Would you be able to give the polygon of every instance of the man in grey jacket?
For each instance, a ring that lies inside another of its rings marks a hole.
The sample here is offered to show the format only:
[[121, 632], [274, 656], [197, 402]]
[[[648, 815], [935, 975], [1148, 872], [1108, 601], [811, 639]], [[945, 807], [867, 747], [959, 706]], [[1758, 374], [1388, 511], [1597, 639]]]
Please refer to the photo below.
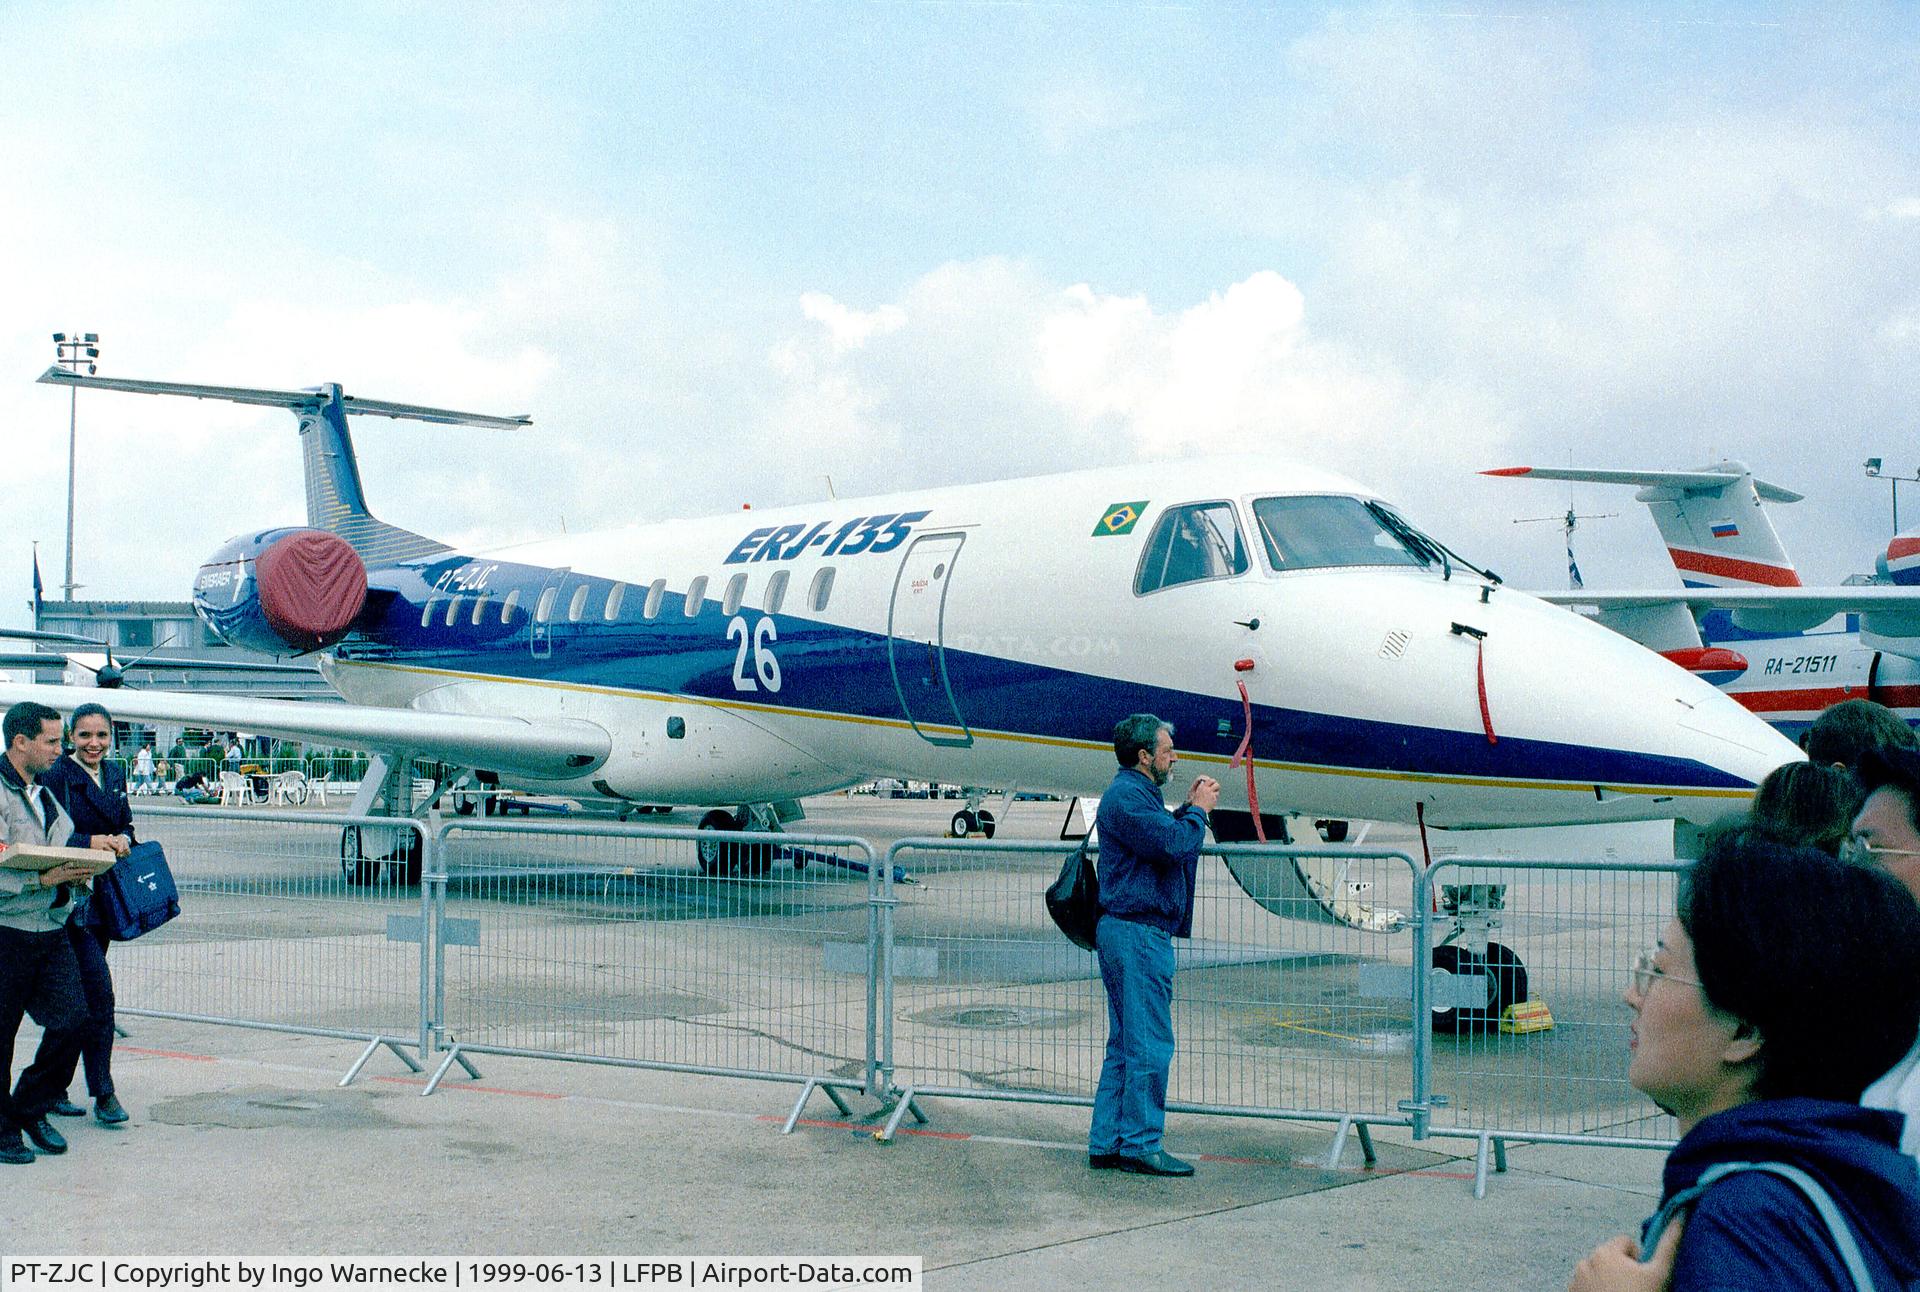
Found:
[[[30, 1012], [45, 1030], [34, 1061], [22, 1073], [10, 1097], [0, 1093], [0, 1163], [27, 1164], [35, 1159], [23, 1140], [23, 1132], [44, 1154], [64, 1153], [66, 1141], [48, 1122], [45, 1114], [63, 1094], [63, 1075], [71, 1071], [82, 1044], [87, 1013], [76, 964], [64, 927], [76, 900], [86, 892], [87, 867], [65, 864], [42, 872], [0, 867], [0, 1092], [11, 1070], [14, 1042], [24, 1014]], [[57, 712], [46, 706], [26, 701], [9, 709], [0, 727], [6, 746], [0, 765], [0, 845], [82, 846], [58, 802], [36, 781], [61, 755], [61, 723]]]

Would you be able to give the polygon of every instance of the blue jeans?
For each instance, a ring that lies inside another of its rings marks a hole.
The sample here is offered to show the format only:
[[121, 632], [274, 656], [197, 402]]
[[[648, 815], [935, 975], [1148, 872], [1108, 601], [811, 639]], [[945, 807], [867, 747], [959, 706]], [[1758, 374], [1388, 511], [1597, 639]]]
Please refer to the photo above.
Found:
[[1096, 944], [1102, 978], [1108, 997], [1109, 1035], [1089, 1132], [1089, 1153], [1148, 1156], [1161, 1150], [1164, 1127], [1167, 1080], [1174, 1049], [1171, 1021], [1172, 982], [1175, 962], [1171, 936], [1158, 928], [1105, 915], [1096, 926]]

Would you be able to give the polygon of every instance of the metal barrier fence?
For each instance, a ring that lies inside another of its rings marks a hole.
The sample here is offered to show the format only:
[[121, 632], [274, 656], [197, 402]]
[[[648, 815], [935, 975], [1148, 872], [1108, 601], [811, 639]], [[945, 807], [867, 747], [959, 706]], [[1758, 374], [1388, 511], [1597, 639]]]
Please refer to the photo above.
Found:
[[875, 1012], [873, 849], [861, 839], [819, 835], [736, 835], [685, 829], [588, 823], [459, 821], [442, 824], [427, 881], [440, 933], [430, 1029], [450, 1053], [499, 1053], [801, 1083], [801, 1104], [817, 1088], [846, 1110], [836, 1088], [879, 1094]]
[[[211, 808], [142, 807], [135, 822], [144, 835], [162, 840], [181, 896], [183, 917], [113, 951], [112, 962], [120, 1013], [368, 1041], [366, 1056], [383, 1044], [417, 1070], [404, 1048], [427, 1052], [425, 993], [429, 945], [425, 894], [406, 884], [405, 865], [358, 860], [359, 855], [419, 855], [426, 840], [417, 821]], [[354, 851], [343, 866], [343, 846]]]
[[[1339, 1123], [1329, 1160], [1337, 1161], [1349, 1129], [1358, 1125], [1369, 1162], [1368, 1124], [1414, 1124], [1404, 1101], [1417, 1028], [1411, 939], [1384, 936], [1419, 926], [1412, 912], [1420, 877], [1405, 853], [1244, 846], [1206, 850], [1199, 868], [1192, 939], [1177, 946], [1173, 1015], [1177, 1056], [1168, 1091], [1170, 1110]], [[1107, 1004], [1095, 956], [1062, 940], [1038, 900], [1067, 851], [1061, 844], [902, 840], [889, 849], [881, 883], [886, 905], [881, 1048], [889, 1076], [905, 1094], [883, 1137], [918, 1095], [1089, 1105], [1097, 1085], [1107, 1037]], [[896, 867], [913, 870], [919, 886], [901, 889], [892, 882]]]
[[[1068, 845], [903, 838], [877, 863], [870, 843], [846, 836], [737, 834], [610, 823], [450, 819], [431, 832], [414, 820], [245, 809], [140, 807], [141, 833], [164, 841], [182, 893], [183, 917], [112, 955], [122, 1013], [367, 1041], [343, 1084], [384, 1044], [412, 1068], [438, 1061], [422, 1093], [431, 1095], [454, 1064], [494, 1053], [800, 1084], [788, 1130], [816, 1090], [848, 1113], [843, 1091], [879, 1099], [885, 1140], [925, 1096], [1084, 1105], [1091, 1101], [1105, 1048], [1106, 1002], [1095, 959], [1058, 936], [1040, 900]], [[1200, 864], [1192, 939], [1177, 946], [1170, 1110], [1336, 1124], [1329, 1166], [1355, 1129], [1370, 1163], [1369, 1125], [1407, 1125], [1414, 1136], [1477, 1140], [1476, 1196], [1510, 1140], [1667, 1147], [1675, 1128], [1625, 1082], [1629, 1017], [1621, 998], [1628, 964], [1672, 914], [1678, 864], [1445, 859], [1425, 872], [1404, 852], [1247, 846], [1207, 848]], [[1552, 1011], [1550, 1029], [1498, 1025], [1502, 1006], [1533, 997]]]
[[[1498, 999], [1455, 1006], [1461, 1022], [1449, 1028], [1440, 995], [1449, 985], [1440, 972], [1428, 986], [1435, 1000], [1428, 1135], [1478, 1140], [1475, 1195], [1484, 1194], [1489, 1149], [1503, 1171], [1505, 1141], [1560, 1142], [1665, 1149], [1674, 1143], [1676, 1124], [1626, 1082], [1630, 1016], [1622, 998], [1633, 957], [1652, 943], [1675, 909], [1676, 880], [1689, 864], [1448, 859], [1435, 864], [1425, 877], [1432, 900], [1425, 904], [1430, 937], [1440, 956]], [[1500, 1006], [1533, 998], [1551, 1012], [1551, 1029], [1510, 1034], [1496, 1026]], [[1465, 902], [1447, 913], [1448, 892]]]

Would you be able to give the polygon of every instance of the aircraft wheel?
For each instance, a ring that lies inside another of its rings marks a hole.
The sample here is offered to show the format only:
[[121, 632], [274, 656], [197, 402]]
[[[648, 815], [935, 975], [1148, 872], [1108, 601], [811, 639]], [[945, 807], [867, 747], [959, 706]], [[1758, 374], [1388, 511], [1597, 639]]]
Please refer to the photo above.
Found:
[[474, 815], [480, 806], [480, 797], [475, 791], [460, 789], [452, 793], [452, 806], [456, 815], [465, 817]]
[[[702, 873], [712, 876], [736, 874], [754, 876], [763, 874], [770, 869], [777, 850], [775, 845], [742, 843], [729, 840], [700, 840], [696, 845], [697, 856]], [[712, 809], [703, 816], [697, 828], [704, 830], [723, 831], [739, 831], [741, 822], [735, 814], [721, 809]]]
[[993, 839], [996, 829], [996, 819], [991, 811], [984, 809], [979, 809], [974, 814], [980, 830], [988, 839]]
[[364, 855], [361, 826], [350, 826], [343, 829], [341, 839], [341, 867], [344, 880], [349, 886], [369, 886], [379, 882], [396, 862], [404, 877], [403, 882], [408, 885], [418, 885], [422, 869], [422, 852], [419, 835], [410, 830], [405, 832], [399, 851], [376, 860]]
[[1349, 836], [1349, 822], [1341, 819], [1329, 819], [1325, 820], [1316, 820], [1314, 824], [1318, 829], [1324, 842], [1332, 844], [1345, 842]]
[[950, 823], [950, 830], [952, 835], [957, 838], [968, 838], [978, 824], [974, 813], [966, 809], [962, 809], [954, 813]]
[[348, 826], [342, 830], [340, 847], [341, 869], [344, 882], [350, 886], [365, 886], [374, 883], [376, 866], [363, 856], [360, 826]]
[[1488, 982], [1485, 1008], [1438, 1006], [1431, 1009], [1433, 1031], [1440, 1033], [1455, 1034], [1496, 1028], [1507, 1006], [1528, 1000], [1528, 974], [1519, 957], [1503, 944], [1489, 942], [1487, 956], [1483, 958], [1460, 946], [1450, 944], [1434, 948], [1432, 958], [1433, 968], [1461, 976], [1482, 976]]
[[[724, 873], [726, 846], [719, 841], [702, 839], [696, 842], [696, 854], [701, 871], [705, 874], [715, 876]], [[721, 809], [707, 811], [696, 827], [701, 830], [730, 830], [734, 828], [734, 814]]]

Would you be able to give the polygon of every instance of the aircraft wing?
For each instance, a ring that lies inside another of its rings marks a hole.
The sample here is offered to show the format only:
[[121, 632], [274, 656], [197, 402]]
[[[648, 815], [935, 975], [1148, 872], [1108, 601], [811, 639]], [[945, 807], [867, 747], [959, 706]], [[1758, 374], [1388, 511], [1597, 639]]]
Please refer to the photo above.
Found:
[[1861, 614], [1863, 632], [1890, 639], [1920, 638], [1920, 587], [1861, 585], [1824, 588], [1669, 588], [1621, 591], [1572, 590], [1533, 594], [1543, 600], [1571, 607], [1590, 606], [1604, 612], [1680, 605], [1694, 611], [1722, 609], [1734, 612], [1734, 623], [1746, 630], [1765, 633], [1803, 632], [1839, 614]]
[[535, 722], [512, 718], [178, 692], [0, 683], [0, 706], [35, 700], [65, 713], [87, 701], [102, 703], [116, 718], [171, 722], [333, 744], [384, 753], [439, 759], [458, 765], [545, 779], [576, 776], [600, 766], [612, 751], [610, 733], [595, 723], [571, 719], [545, 719]]

